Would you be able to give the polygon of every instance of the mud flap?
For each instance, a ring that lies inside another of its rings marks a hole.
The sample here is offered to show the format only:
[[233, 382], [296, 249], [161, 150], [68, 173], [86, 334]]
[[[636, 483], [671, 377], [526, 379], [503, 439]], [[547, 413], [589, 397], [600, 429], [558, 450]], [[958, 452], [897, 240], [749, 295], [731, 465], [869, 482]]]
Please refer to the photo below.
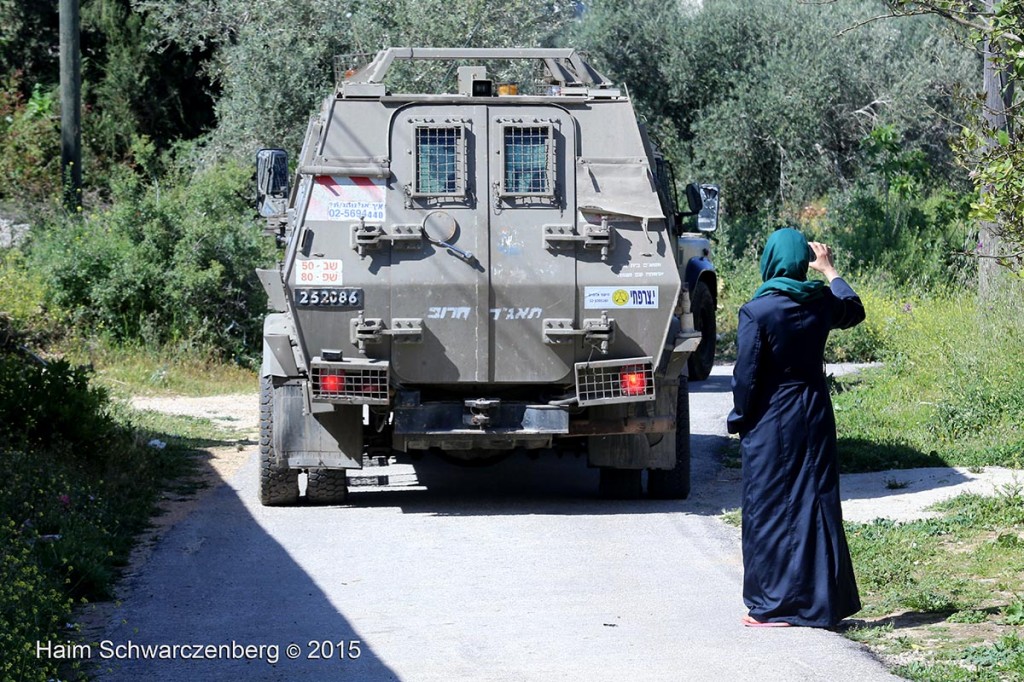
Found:
[[[666, 433], [650, 434], [629, 434], [588, 437], [588, 462], [590, 466], [629, 469], [643, 469], [648, 468], [669, 469], [675, 465], [675, 430]], [[678, 383], [659, 386], [655, 403], [638, 404], [632, 411], [625, 405], [592, 406], [590, 413], [590, 421], [621, 420], [628, 416], [644, 417], [649, 416], [674, 417]]]
[[362, 406], [340, 406], [330, 411], [310, 414], [305, 410], [306, 400], [301, 385], [284, 385], [276, 391], [274, 403], [274, 446], [282, 462], [286, 462], [290, 468], [362, 468]]
[[[588, 462], [590, 466], [630, 469], [672, 469], [676, 462], [676, 431], [648, 435], [640, 434], [597, 436], [588, 439]], [[656, 399], [654, 403], [639, 403], [632, 407], [625, 405], [598, 406], [590, 408], [591, 421], [608, 420], [621, 420], [635, 412], [635, 416], [675, 417], [680, 375], [685, 371], [691, 343], [679, 338], [681, 326], [679, 319], [675, 317], [670, 327], [668, 339], [661, 361], [664, 372], [663, 377], [656, 380]]]

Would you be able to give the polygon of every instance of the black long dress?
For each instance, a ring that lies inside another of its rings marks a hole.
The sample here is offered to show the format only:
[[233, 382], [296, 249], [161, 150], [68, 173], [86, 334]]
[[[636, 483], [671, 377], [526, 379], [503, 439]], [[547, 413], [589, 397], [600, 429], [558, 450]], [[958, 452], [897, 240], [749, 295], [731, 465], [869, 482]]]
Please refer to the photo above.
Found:
[[778, 292], [753, 299], [739, 310], [738, 355], [733, 378], [734, 408], [728, 419], [729, 432], [740, 434], [743, 476], [742, 541], [744, 568], [743, 596], [751, 616], [760, 621], [788, 622], [795, 625], [830, 627], [861, 608], [842, 520], [834, 414], [822, 366], [825, 342], [831, 329], [852, 327], [865, 319], [864, 307], [847, 282], [836, 277], [820, 298], [801, 304]]

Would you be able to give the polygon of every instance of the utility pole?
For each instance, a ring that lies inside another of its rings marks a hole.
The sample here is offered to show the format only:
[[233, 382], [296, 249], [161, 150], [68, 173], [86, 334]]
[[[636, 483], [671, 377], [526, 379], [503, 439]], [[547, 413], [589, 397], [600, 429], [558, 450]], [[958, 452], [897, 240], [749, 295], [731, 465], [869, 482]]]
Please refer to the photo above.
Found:
[[79, 0], [59, 0], [59, 59], [61, 106], [61, 172], [65, 210], [74, 213], [81, 208], [82, 169], [81, 164], [81, 69]]
[[[1000, 54], [1000, 47], [992, 43], [990, 37], [986, 37], [983, 44], [984, 58], [984, 86], [986, 98], [983, 113], [984, 119], [991, 133], [988, 144], [992, 145], [996, 144], [995, 135], [1000, 129], [1009, 132], [1008, 125], [1007, 112], [1012, 103], [1012, 85], [1006, 70], [998, 68], [995, 60]], [[979, 240], [981, 247], [977, 250], [981, 256], [978, 263], [979, 293], [983, 298], [989, 297], [994, 291], [1001, 269], [995, 256], [1002, 252], [1002, 245], [999, 236], [999, 224], [982, 221], [979, 225]], [[985, 12], [991, 15], [996, 0], [984, 0]], [[983, 187], [982, 192], [989, 191]]]

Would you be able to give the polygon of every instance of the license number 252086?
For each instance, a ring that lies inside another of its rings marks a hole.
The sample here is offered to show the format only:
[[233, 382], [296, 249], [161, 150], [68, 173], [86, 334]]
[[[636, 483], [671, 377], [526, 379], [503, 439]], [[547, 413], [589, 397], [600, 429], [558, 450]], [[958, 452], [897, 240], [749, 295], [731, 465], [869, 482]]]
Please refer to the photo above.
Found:
[[363, 294], [361, 289], [348, 288], [344, 289], [332, 289], [303, 288], [295, 290], [295, 301], [297, 306], [306, 307], [348, 307], [353, 308], [362, 306]]

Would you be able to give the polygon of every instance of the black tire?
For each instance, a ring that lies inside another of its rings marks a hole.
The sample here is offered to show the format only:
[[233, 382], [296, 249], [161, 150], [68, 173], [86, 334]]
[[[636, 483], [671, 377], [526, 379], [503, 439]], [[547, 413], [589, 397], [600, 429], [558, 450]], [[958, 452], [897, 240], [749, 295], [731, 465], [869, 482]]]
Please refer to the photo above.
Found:
[[642, 494], [642, 470], [636, 469], [619, 469], [608, 467], [600, 468], [599, 491], [600, 497], [607, 499], [638, 499]]
[[688, 383], [687, 377], [680, 377], [680, 381], [676, 409], [676, 429], [675, 433], [676, 449], [676, 466], [671, 470], [650, 470], [648, 474], [648, 493], [650, 497], [658, 499], [685, 499], [689, 496], [691, 487], [691, 464]]
[[705, 380], [710, 374], [715, 360], [717, 333], [715, 302], [710, 290], [705, 282], [698, 282], [691, 295], [690, 300], [694, 328], [701, 333], [701, 341], [696, 351], [690, 355], [688, 361], [689, 379], [696, 381]]
[[348, 487], [346, 471], [342, 469], [310, 469], [308, 475], [306, 492], [307, 500], [311, 503], [321, 505], [343, 504], [347, 498]]
[[298, 471], [289, 469], [280, 465], [273, 446], [273, 385], [270, 377], [262, 377], [261, 382], [260, 415], [260, 490], [259, 494], [261, 503], [266, 506], [293, 505], [299, 500]]

